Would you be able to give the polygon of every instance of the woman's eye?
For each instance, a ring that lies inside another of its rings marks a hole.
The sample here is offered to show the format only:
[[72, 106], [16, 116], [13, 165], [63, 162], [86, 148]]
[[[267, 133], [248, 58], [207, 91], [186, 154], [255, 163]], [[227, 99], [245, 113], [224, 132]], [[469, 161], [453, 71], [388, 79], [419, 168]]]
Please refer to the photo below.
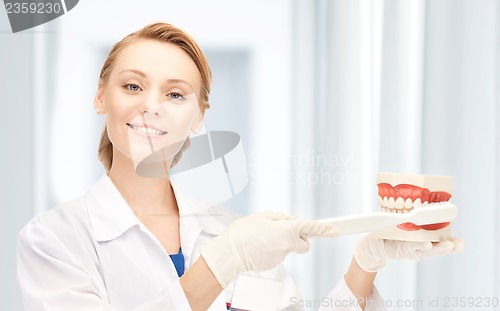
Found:
[[173, 99], [181, 99], [184, 97], [181, 94], [177, 93], [173, 92], [175, 93], [171, 93], [167, 95], [169, 96]]
[[127, 84], [126, 86], [128, 90], [135, 92], [139, 91], [140, 89], [140, 87], [136, 84], [130, 83], [132, 84]]

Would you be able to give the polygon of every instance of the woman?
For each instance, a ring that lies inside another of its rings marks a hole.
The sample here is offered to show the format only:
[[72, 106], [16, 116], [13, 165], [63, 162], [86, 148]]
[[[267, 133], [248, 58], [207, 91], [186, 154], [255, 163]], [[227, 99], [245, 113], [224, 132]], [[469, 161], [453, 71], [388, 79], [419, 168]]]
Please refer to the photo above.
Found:
[[[326, 224], [301, 220], [278, 213], [262, 213], [238, 219], [229, 212], [216, 207], [204, 207], [184, 196], [168, 176], [168, 171], [181, 157], [183, 151], [189, 144], [189, 136], [201, 128], [205, 111], [209, 106], [211, 74], [207, 61], [197, 44], [184, 32], [168, 24], [155, 23], [129, 35], [113, 46], [103, 66], [94, 103], [96, 113], [108, 115], [99, 146], [99, 157], [107, 172], [83, 197], [67, 203], [38, 216], [28, 223], [18, 235], [18, 276], [26, 310], [225, 310], [235, 292], [242, 296], [238, 281], [253, 273], [265, 277], [258, 280], [265, 288], [267, 279], [279, 283], [280, 292], [272, 308], [280, 310], [300, 309], [295, 286], [280, 264], [290, 252], [306, 252], [309, 247], [308, 238], [314, 236], [336, 237], [337, 232]], [[430, 243], [414, 244], [381, 240], [368, 236], [357, 243], [355, 258], [345, 276], [328, 296], [337, 301], [359, 299], [361, 304], [347, 309], [378, 309], [366, 304], [367, 300], [382, 301], [372, 283], [377, 272], [388, 258], [419, 258], [455, 251], [461, 244], [448, 241], [434, 245]], [[137, 165], [155, 155], [164, 178], [146, 178], [137, 173]], [[336, 305], [323, 305], [322, 310], [334, 310]], [[253, 295], [249, 290], [242, 295]]]

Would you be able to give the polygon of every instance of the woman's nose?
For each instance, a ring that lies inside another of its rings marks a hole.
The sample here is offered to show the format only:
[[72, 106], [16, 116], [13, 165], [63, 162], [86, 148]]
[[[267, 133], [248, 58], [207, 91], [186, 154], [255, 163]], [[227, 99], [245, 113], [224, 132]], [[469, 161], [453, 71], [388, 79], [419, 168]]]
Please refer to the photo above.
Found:
[[161, 100], [165, 98], [149, 98], [141, 110], [142, 113], [147, 114], [158, 116], [159, 116], [163, 115], [164, 111], [164, 106], [166, 101]]

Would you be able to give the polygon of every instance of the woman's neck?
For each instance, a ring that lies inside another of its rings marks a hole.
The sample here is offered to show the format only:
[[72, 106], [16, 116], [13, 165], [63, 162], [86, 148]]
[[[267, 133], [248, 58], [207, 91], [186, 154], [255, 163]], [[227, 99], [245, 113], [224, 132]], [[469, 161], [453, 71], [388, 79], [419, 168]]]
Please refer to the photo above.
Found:
[[168, 178], [147, 178], [138, 176], [131, 160], [122, 156], [118, 153], [114, 153], [113, 163], [108, 175], [114, 184], [120, 192], [133, 211], [139, 218], [153, 216], [178, 215], [178, 210], [174, 193]]

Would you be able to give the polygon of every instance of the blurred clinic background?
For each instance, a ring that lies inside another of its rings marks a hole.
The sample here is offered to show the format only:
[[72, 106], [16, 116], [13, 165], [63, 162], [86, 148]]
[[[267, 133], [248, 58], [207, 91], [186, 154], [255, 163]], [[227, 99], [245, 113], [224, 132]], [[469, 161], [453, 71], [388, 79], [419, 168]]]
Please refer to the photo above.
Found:
[[[0, 220], [1, 239], [0, 310], [13, 311], [22, 310], [21, 297], [16, 282], [16, 235], [24, 224], [35, 215], [82, 194], [104, 172], [96, 152], [104, 117], [95, 115], [93, 103], [100, 68], [111, 46], [127, 34], [155, 21], [166, 21], [184, 29], [197, 39], [208, 57], [214, 76], [211, 108], [206, 115], [206, 130], [233, 130], [241, 135], [248, 165], [249, 183], [245, 190], [223, 205], [243, 214], [264, 210], [276, 210], [311, 219], [377, 211], [378, 201], [375, 178], [378, 171], [454, 176], [453, 200], [461, 211], [453, 226], [454, 235], [465, 238], [465, 252], [458, 255], [435, 258], [420, 263], [390, 262], [377, 278], [376, 283], [383, 297], [395, 305], [397, 300], [417, 302], [403, 310], [428, 310], [427, 301], [437, 297], [500, 298], [500, 233], [496, 225], [500, 220], [496, 203], [500, 185], [500, 0], [333, 0], [175, 1], [83, 0], [70, 12], [46, 24], [12, 35], [5, 10], [0, 10], [0, 101], [2, 109], [0, 128], [2, 150], [0, 154], [2, 213]], [[352, 257], [356, 235], [330, 240], [314, 240], [309, 254], [288, 256], [286, 264], [306, 299], [319, 300], [331, 290], [346, 270]]]

